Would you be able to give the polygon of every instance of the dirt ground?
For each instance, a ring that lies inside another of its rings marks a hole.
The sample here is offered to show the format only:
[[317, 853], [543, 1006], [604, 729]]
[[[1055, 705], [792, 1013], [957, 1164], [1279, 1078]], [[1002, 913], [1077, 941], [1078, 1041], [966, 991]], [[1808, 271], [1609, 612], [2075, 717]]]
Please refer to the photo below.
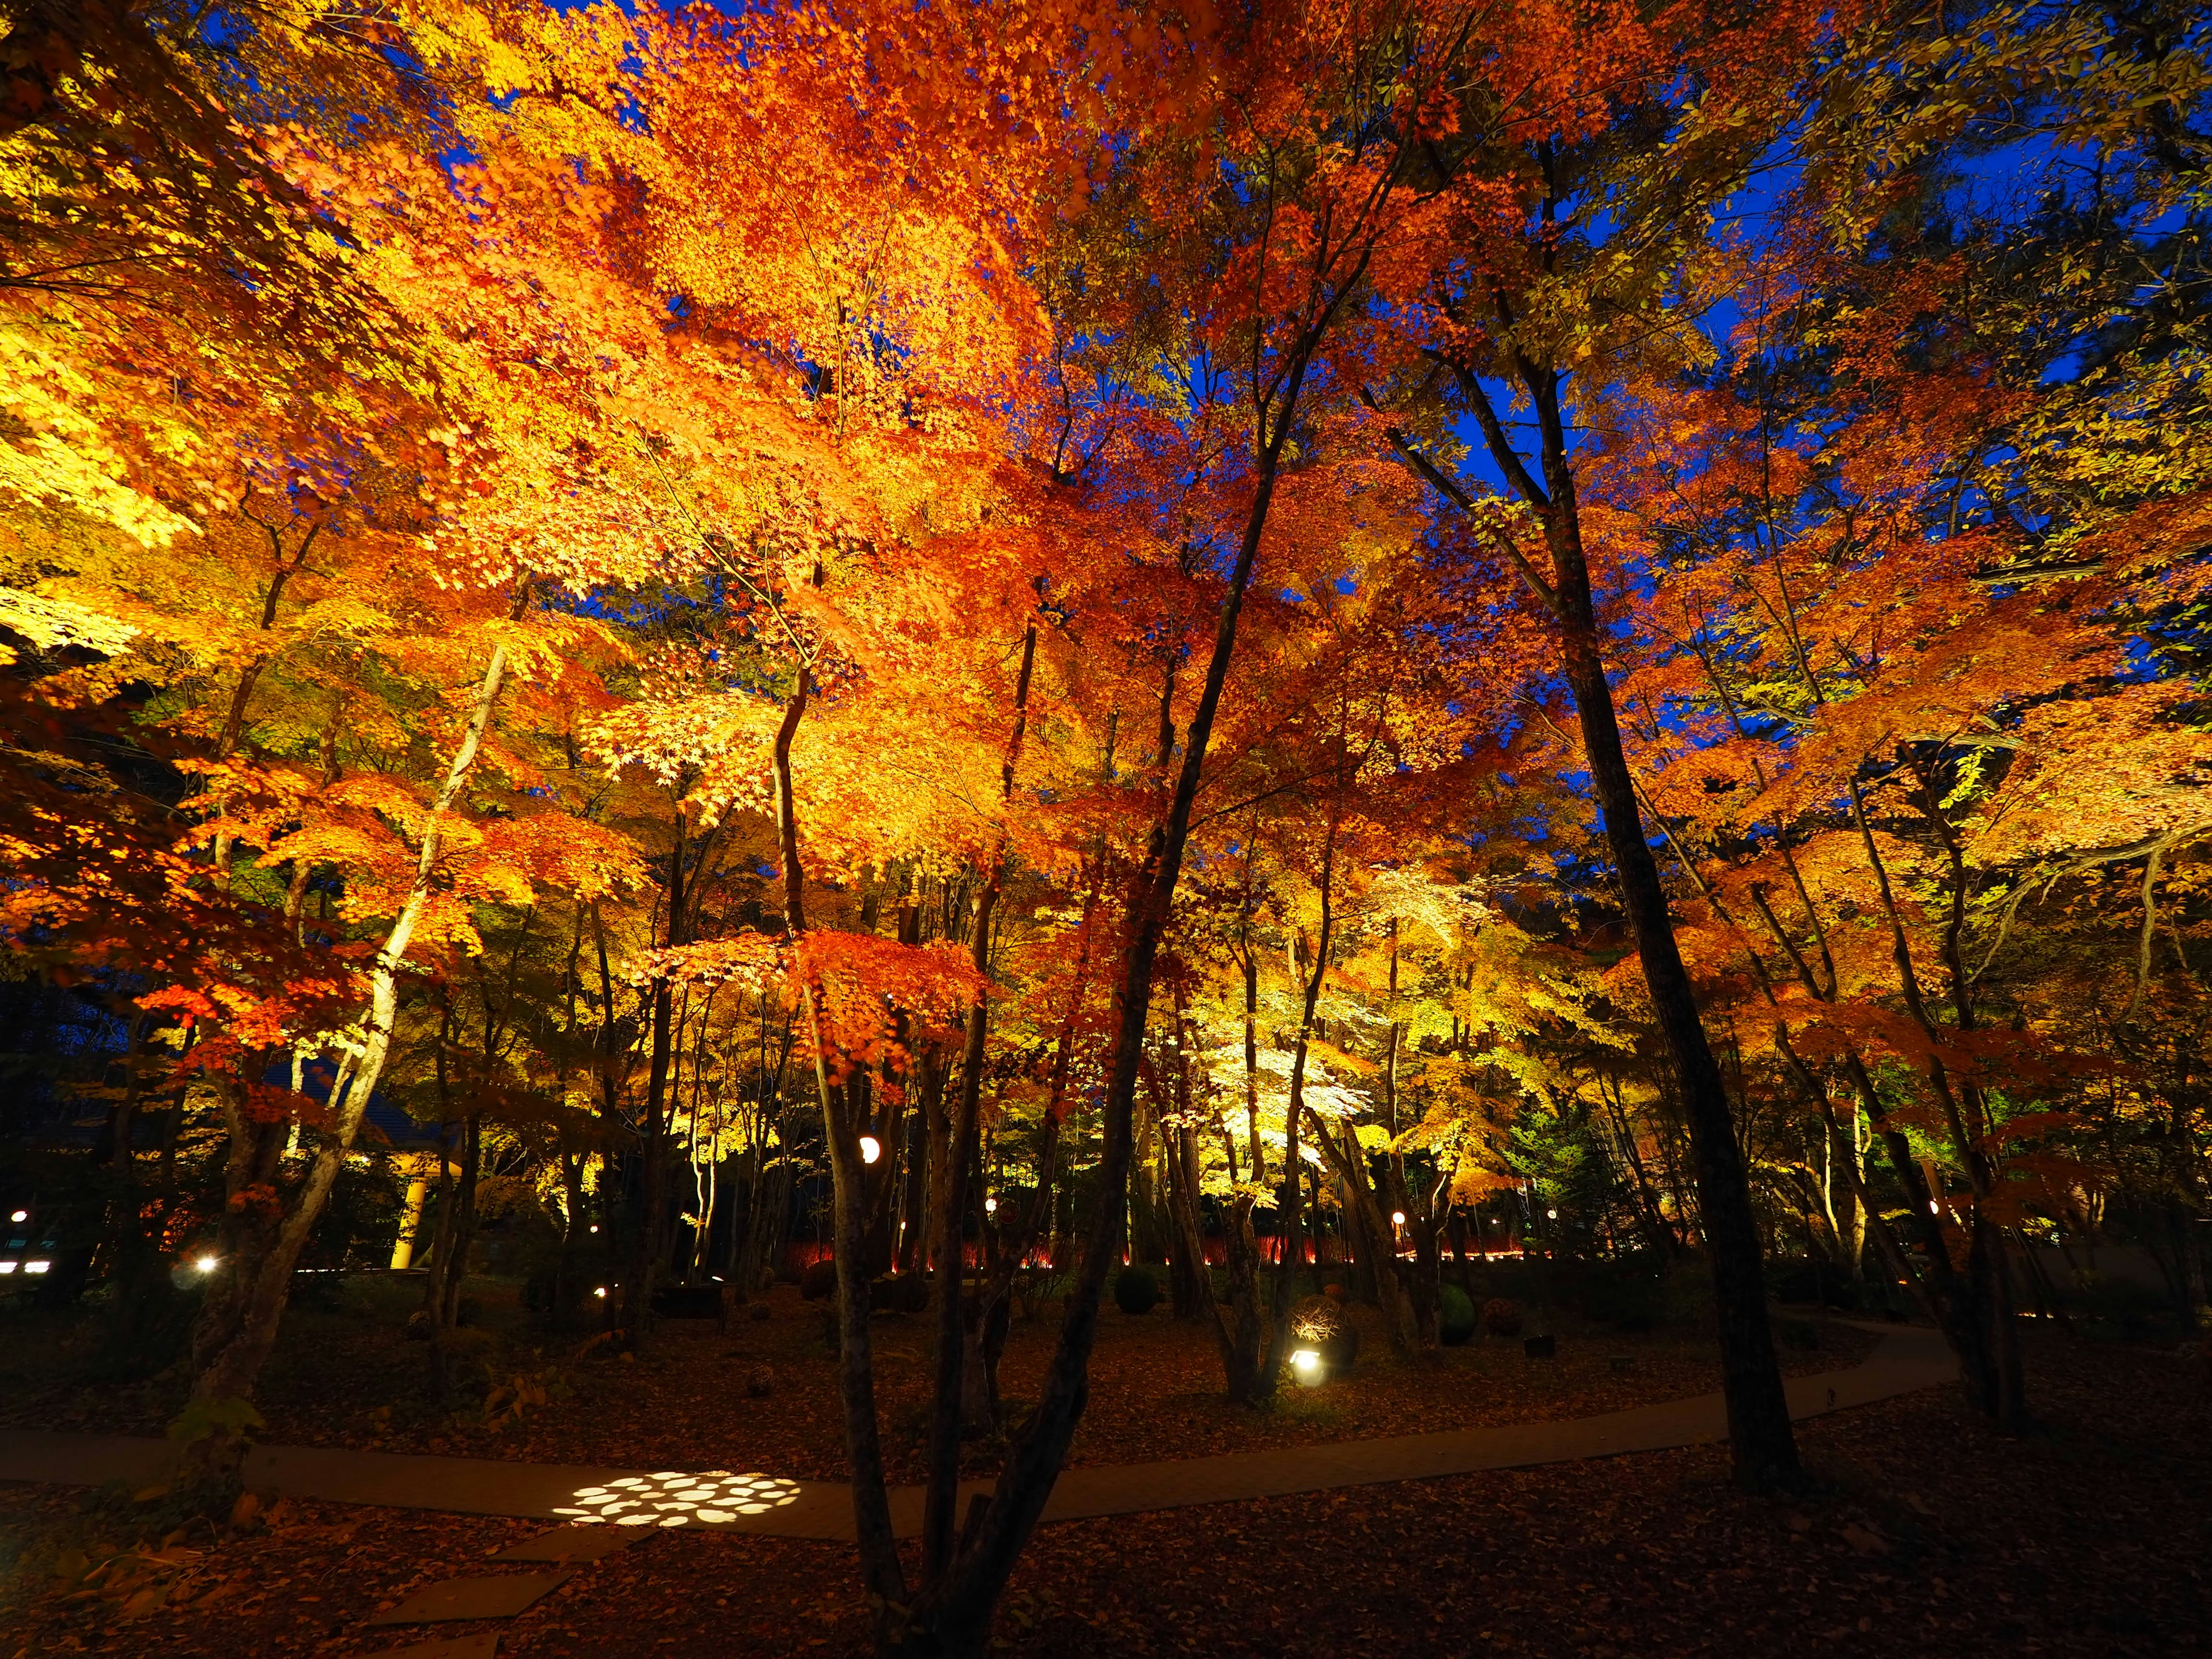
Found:
[[[1951, 1389], [1930, 1390], [1802, 1425], [1801, 1443], [1817, 1487], [1788, 1501], [1741, 1498], [1726, 1484], [1723, 1454], [1707, 1448], [1066, 1524], [1039, 1531], [1004, 1606], [995, 1650], [1015, 1659], [1086, 1659], [1190, 1653], [1344, 1659], [1346, 1656], [1914, 1656], [2165, 1659], [2208, 1651], [2207, 1539], [2212, 1537], [2212, 1382], [2201, 1359], [2034, 1333], [2029, 1347], [2038, 1430], [2018, 1441], [1997, 1437], [1967, 1414]], [[0, 1540], [18, 1561], [0, 1615], [0, 1655], [23, 1659], [72, 1652], [156, 1659], [354, 1656], [489, 1625], [396, 1633], [363, 1629], [368, 1613], [538, 1528], [521, 1522], [298, 1504], [235, 1536], [201, 1528], [174, 1541], [167, 1562], [126, 1562], [114, 1585], [72, 1591], [56, 1559], [131, 1542], [128, 1498], [0, 1486]], [[502, 1659], [688, 1659], [688, 1656], [841, 1656], [865, 1651], [867, 1617], [846, 1547], [664, 1531], [577, 1574], [523, 1617], [499, 1626]], [[1150, 1325], [1116, 1341], [1166, 1342]]]
[[[481, 1324], [464, 1332], [453, 1399], [441, 1408], [426, 1400], [427, 1346], [403, 1334], [407, 1304], [370, 1280], [332, 1307], [295, 1309], [258, 1396], [270, 1442], [644, 1468], [721, 1468], [809, 1479], [845, 1478], [835, 1359], [824, 1339], [825, 1308], [780, 1285], [759, 1321], [741, 1307], [723, 1334], [708, 1321], [662, 1321], [645, 1353], [626, 1358], [532, 1334], [508, 1285], [472, 1281]], [[1532, 1362], [1518, 1340], [1487, 1337], [1408, 1363], [1393, 1357], [1374, 1310], [1349, 1309], [1363, 1332], [1360, 1358], [1349, 1375], [1312, 1389], [1289, 1389], [1275, 1412], [1256, 1415], [1222, 1399], [1222, 1369], [1210, 1332], [1161, 1309], [1134, 1317], [1109, 1304], [1102, 1312], [1089, 1406], [1073, 1454], [1074, 1464], [1129, 1462], [1595, 1414], [1718, 1389], [1717, 1352], [1709, 1338], [1671, 1327], [1633, 1336], [1559, 1319], [1557, 1358]], [[158, 1434], [182, 1402], [179, 1378], [132, 1384], [88, 1383], [64, 1354], [27, 1349], [0, 1357], [0, 1425]], [[878, 1405], [893, 1480], [920, 1479], [933, 1315], [880, 1314], [872, 1321]], [[1037, 1392], [1058, 1332], [1056, 1306], [1013, 1327], [1001, 1373], [1011, 1420]], [[1819, 1346], [1784, 1350], [1793, 1375], [1856, 1364], [1876, 1339], [1850, 1326], [1787, 1319], [1786, 1334]], [[488, 1387], [528, 1377], [546, 1397], [495, 1426], [483, 1408]], [[994, 1471], [998, 1445], [986, 1441], [969, 1448], [970, 1472]], [[766, 1398], [748, 1397], [746, 1380], [764, 1366], [772, 1388]]]

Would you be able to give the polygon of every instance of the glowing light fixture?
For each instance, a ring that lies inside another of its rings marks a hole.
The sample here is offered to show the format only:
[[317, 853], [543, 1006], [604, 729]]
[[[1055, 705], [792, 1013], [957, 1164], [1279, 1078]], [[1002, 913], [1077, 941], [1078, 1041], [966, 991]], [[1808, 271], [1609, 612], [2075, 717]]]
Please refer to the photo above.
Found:
[[12, 1223], [22, 1223], [27, 1219], [27, 1210], [18, 1209], [12, 1212], [9, 1218]]
[[607, 1296], [607, 1291], [605, 1287], [595, 1287], [593, 1293], [596, 1297], [604, 1298]]
[[1324, 1366], [1322, 1355], [1315, 1349], [1297, 1349], [1291, 1353], [1291, 1359], [1297, 1379], [1302, 1386], [1310, 1387], [1318, 1386], [1323, 1379]]
[[15, 1272], [18, 1264], [12, 1260], [0, 1261], [0, 1274], [11, 1274]]
[[1392, 1216], [1393, 1225], [1401, 1226], [1406, 1225], [1407, 1215], [1401, 1211], [1395, 1211]]
[[595, 1234], [600, 1230], [597, 1224], [592, 1224], [589, 1227], [589, 1232]]
[[220, 1260], [217, 1255], [210, 1253], [202, 1255], [195, 1260], [193, 1265], [198, 1271], [204, 1274], [212, 1273], [219, 1265]]
[[998, 1208], [998, 1200], [994, 1197], [986, 1198], [984, 1207], [986, 1213], [994, 1215]]
[[1555, 1208], [1547, 1210], [1547, 1218], [1557, 1219], [1559, 1212]]
[[882, 1154], [882, 1145], [875, 1136], [864, 1134], [860, 1139], [860, 1149], [864, 1164], [872, 1165], [878, 1161]]
[[43, 1274], [49, 1271], [52, 1264], [48, 1260], [27, 1261], [23, 1265], [23, 1271], [29, 1274]]

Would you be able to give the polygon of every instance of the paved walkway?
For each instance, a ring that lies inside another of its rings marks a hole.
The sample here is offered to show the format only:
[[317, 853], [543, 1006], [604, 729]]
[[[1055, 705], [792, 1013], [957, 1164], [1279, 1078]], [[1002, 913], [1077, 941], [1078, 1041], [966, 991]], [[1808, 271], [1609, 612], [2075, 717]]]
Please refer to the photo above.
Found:
[[[849, 1490], [843, 1483], [798, 1482], [757, 1474], [658, 1472], [267, 1445], [252, 1449], [244, 1474], [255, 1491], [330, 1502], [644, 1526], [692, 1525], [798, 1538], [850, 1540], [854, 1534]], [[1563, 1462], [1717, 1442], [1726, 1437], [1723, 1398], [1716, 1393], [1598, 1416], [1160, 1462], [1070, 1469], [1061, 1474], [1042, 1518], [1060, 1521]], [[1952, 1381], [1956, 1364], [1934, 1330], [1881, 1326], [1881, 1340], [1866, 1362], [1850, 1369], [1789, 1380], [1786, 1386], [1793, 1417], [1804, 1419]], [[160, 1479], [166, 1448], [159, 1439], [0, 1430], [0, 1480], [88, 1485], [121, 1480], [137, 1486]], [[922, 1491], [903, 1486], [892, 1492], [893, 1517], [902, 1537], [920, 1532]]]

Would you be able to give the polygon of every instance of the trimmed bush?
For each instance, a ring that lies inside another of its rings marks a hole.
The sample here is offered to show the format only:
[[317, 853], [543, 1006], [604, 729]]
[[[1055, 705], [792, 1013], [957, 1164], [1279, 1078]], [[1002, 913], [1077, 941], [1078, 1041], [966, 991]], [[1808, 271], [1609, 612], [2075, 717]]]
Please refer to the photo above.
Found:
[[918, 1314], [927, 1307], [929, 1300], [928, 1281], [922, 1274], [908, 1273], [885, 1276], [871, 1282], [871, 1307], [876, 1310]]
[[811, 1264], [803, 1270], [799, 1277], [799, 1286], [802, 1297], [808, 1301], [820, 1300], [835, 1295], [836, 1289], [836, 1270], [834, 1260], [825, 1259]]
[[1474, 1304], [1467, 1293], [1455, 1285], [1445, 1284], [1440, 1290], [1438, 1310], [1438, 1333], [1440, 1341], [1445, 1346], [1462, 1346], [1472, 1338], [1476, 1329], [1477, 1317]]
[[1114, 1286], [1114, 1297], [1117, 1306], [1126, 1314], [1139, 1316], [1146, 1313], [1161, 1301], [1161, 1292], [1157, 1277], [1149, 1267], [1133, 1265], [1123, 1268], [1116, 1277]]
[[1485, 1303], [1481, 1313], [1483, 1327], [1491, 1335], [1503, 1339], [1509, 1339], [1521, 1334], [1523, 1321], [1522, 1310], [1518, 1304], [1504, 1297], [1493, 1297]]

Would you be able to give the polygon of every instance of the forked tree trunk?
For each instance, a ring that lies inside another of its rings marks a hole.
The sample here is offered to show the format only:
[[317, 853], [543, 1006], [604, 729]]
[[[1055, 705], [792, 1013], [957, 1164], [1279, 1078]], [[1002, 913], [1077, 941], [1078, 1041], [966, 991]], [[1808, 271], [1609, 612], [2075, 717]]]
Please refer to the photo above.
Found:
[[1363, 1261], [1370, 1268], [1376, 1296], [1392, 1346], [1401, 1356], [1410, 1355], [1420, 1346], [1417, 1315], [1396, 1257], [1393, 1223], [1364, 1165], [1356, 1136], [1348, 1127], [1340, 1139], [1309, 1109], [1307, 1115], [1316, 1142], [1335, 1171], [1346, 1197], [1346, 1226]]
[[1306, 363], [1334, 307], [1316, 322], [1287, 368], [1273, 423], [1258, 445], [1255, 493], [1220, 610], [1205, 684], [1185, 737], [1185, 751], [1164, 820], [1156, 826], [1130, 887], [1128, 940], [1116, 996], [1116, 1024], [1101, 1112], [1102, 1150], [1097, 1173], [1097, 1194], [1078, 1270], [1066, 1297], [1060, 1336], [1034, 1410], [1013, 1438], [994, 1498], [972, 1508], [950, 1561], [906, 1601], [884, 1506], [877, 1538], [863, 1527], [863, 1560], [890, 1557], [892, 1567], [878, 1643], [903, 1659], [963, 1659], [982, 1652], [994, 1609], [1018, 1556], [1049, 1498], [1087, 1399], [1087, 1369], [1107, 1275], [1121, 1256], [1134, 1105], [1158, 954], [1182, 862], [1208, 744], [1232, 659], [1242, 606], [1249, 584]]

